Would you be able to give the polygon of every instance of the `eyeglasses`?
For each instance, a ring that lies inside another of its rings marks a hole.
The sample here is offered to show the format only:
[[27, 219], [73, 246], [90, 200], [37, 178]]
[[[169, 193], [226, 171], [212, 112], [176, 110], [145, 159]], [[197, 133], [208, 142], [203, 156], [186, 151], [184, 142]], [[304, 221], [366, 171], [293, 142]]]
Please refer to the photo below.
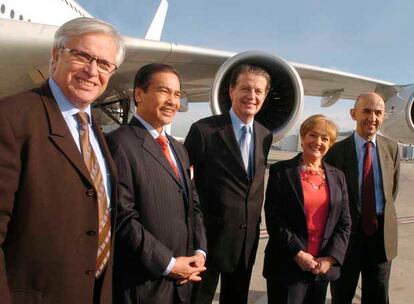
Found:
[[79, 64], [86, 65], [90, 64], [95, 60], [97, 64], [98, 72], [104, 74], [108, 75], [115, 71], [118, 67], [113, 63], [109, 62], [103, 59], [100, 59], [91, 55], [87, 53], [76, 49], [62, 48], [61, 50], [66, 52], [70, 54], [69, 55], [73, 57], [74, 61]]

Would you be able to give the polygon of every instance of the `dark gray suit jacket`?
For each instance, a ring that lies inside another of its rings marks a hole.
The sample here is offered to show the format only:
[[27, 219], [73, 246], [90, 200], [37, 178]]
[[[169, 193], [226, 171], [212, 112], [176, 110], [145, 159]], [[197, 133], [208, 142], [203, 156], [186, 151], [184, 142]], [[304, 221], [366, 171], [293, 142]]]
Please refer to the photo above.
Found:
[[[265, 251], [265, 257], [263, 275], [268, 279], [279, 280], [285, 282], [291, 282], [306, 279], [314, 279], [314, 274], [302, 271], [294, 260], [295, 255], [301, 250], [307, 251], [308, 241], [308, 233], [306, 217], [304, 210], [304, 200], [299, 169], [299, 162], [301, 154], [290, 160], [277, 162], [270, 167], [269, 179], [266, 194], [265, 207], [266, 225], [269, 235], [269, 241]], [[329, 189], [329, 212], [320, 250], [320, 256], [331, 256], [338, 262], [322, 278], [326, 280], [336, 280], [340, 274], [340, 266], [343, 262], [347, 248], [351, 227], [351, 221], [349, 212], [347, 188], [344, 175], [341, 171], [323, 162], [326, 178], [326, 182]]]
[[108, 135], [107, 140], [119, 174], [118, 196], [119, 200], [117, 233], [118, 239], [115, 245], [115, 275], [116, 303], [172, 303], [174, 293], [178, 293], [181, 300], [185, 303], [189, 298], [189, 284], [177, 288], [174, 281], [162, 276], [172, 257], [187, 256], [192, 256], [197, 248], [207, 251], [205, 233], [201, 211], [198, 207], [198, 198], [193, 189], [190, 177], [189, 161], [185, 148], [172, 137], [168, 136], [178, 162], [178, 169], [182, 172], [183, 182], [178, 179], [168, 161], [165, 157], [159, 145], [145, 128], [137, 119], [133, 118], [128, 125], [119, 128]]
[[272, 140], [272, 134], [263, 126], [255, 120], [253, 129], [254, 135], [254, 177], [249, 181], [242, 159], [240, 151], [233, 129], [230, 117], [228, 113], [218, 116], [213, 116], [200, 120], [192, 125], [185, 141], [185, 145], [188, 151], [191, 163], [194, 167], [196, 188], [199, 194], [206, 225], [208, 244], [208, 261], [216, 266], [219, 271], [230, 272], [236, 268], [242, 257], [245, 267], [251, 266], [254, 262], [259, 234], [259, 225], [264, 195], [264, 177], [268, 153]]
[[[394, 203], [397, 195], [400, 166], [400, 158], [398, 150], [398, 143], [377, 134], [377, 149], [381, 170], [383, 184], [384, 204], [384, 239], [385, 251], [387, 260], [391, 260], [397, 255], [397, 220], [396, 211]], [[357, 233], [359, 230], [361, 211], [360, 191], [358, 183], [358, 164], [355, 143], [353, 134], [347, 138], [335, 144], [328, 152], [325, 157], [326, 161], [344, 172], [345, 174], [348, 187], [350, 210], [352, 221], [352, 235]]]

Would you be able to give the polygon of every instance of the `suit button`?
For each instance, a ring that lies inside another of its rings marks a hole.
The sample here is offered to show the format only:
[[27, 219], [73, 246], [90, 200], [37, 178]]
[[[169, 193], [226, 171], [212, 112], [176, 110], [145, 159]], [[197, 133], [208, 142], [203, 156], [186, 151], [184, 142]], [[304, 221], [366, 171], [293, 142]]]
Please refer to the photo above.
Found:
[[178, 193], [183, 193], [183, 189], [180, 188], [178, 191], [180, 192]]
[[88, 189], [86, 192], [87, 196], [91, 197], [95, 195], [95, 190], [92, 188]]
[[86, 232], [86, 236], [87, 235], [91, 237], [95, 236], [97, 234], [96, 230], [90, 230]]
[[240, 227], [240, 229], [246, 229], [247, 227], [247, 225], [245, 224], [241, 224]]
[[85, 274], [89, 276], [94, 275], [95, 274], [95, 270], [91, 269], [89, 269], [85, 271]]

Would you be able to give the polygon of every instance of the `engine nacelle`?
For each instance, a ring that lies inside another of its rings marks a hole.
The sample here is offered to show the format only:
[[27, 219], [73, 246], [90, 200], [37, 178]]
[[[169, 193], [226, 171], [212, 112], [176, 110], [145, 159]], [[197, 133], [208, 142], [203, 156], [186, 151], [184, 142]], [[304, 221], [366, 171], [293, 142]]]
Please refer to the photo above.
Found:
[[302, 82], [295, 69], [287, 62], [276, 56], [259, 51], [248, 51], [236, 55], [228, 59], [220, 68], [217, 72], [210, 91], [210, 105], [212, 112], [216, 115], [228, 111], [231, 107], [231, 102], [229, 94], [230, 77], [233, 69], [240, 64], [249, 64], [258, 66], [264, 69], [270, 74], [272, 81], [272, 85], [267, 97], [260, 111], [256, 114], [255, 119], [272, 131], [274, 141], [281, 139], [295, 124], [298, 120], [302, 112], [304, 103]]
[[383, 134], [397, 141], [407, 144], [414, 144], [414, 85], [408, 85], [399, 89], [398, 93], [392, 96], [392, 97], [385, 101], [385, 110], [386, 116], [381, 129]]

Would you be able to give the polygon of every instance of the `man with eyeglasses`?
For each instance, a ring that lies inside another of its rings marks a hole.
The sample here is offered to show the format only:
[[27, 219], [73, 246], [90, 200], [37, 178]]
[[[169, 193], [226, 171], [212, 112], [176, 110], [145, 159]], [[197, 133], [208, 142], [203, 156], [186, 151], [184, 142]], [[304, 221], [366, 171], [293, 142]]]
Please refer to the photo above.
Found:
[[115, 172], [113, 163], [100, 128], [91, 115], [91, 104], [105, 91], [109, 80], [123, 60], [125, 51], [124, 41], [115, 28], [104, 22], [90, 18], [78, 18], [65, 23], [56, 31], [50, 66], [50, 78], [38, 88], [0, 99], [0, 303], [5, 304], [36, 303], [53, 304], [94, 303], [106, 304], [112, 303], [112, 272], [115, 199]]

